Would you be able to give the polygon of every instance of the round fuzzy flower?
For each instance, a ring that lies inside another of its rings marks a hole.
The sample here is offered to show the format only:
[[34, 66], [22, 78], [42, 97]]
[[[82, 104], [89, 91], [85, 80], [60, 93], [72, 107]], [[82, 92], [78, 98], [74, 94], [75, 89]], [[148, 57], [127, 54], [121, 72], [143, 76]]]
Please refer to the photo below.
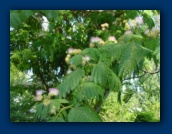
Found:
[[87, 56], [83, 57], [86, 61], [89, 61], [90, 60], [90, 56], [86, 55]]
[[35, 101], [41, 101], [43, 98], [43, 96], [41, 95], [36, 95], [35, 97]]
[[42, 95], [45, 91], [41, 89], [42, 90], [37, 90], [36, 92], [36, 96]]
[[92, 37], [90, 41], [93, 43], [104, 43], [104, 42], [101, 38], [97, 37]]
[[57, 96], [59, 94], [59, 90], [55, 88], [50, 88], [49, 91], [49, 96]]
[[134, 33], [130, 30], [127, 30], [127, 32], [126, 30], [124, 34], [130, 34]]
[[117, 43], [117, 41], [115, 37], [113, 36], [109, 36], [108, 39], [108, 41], [113, 41], [111, 42]]
[[87, 56], [82, 57], [82, 65], [84, 66], [86, 63], [87, 62], [90, 60], [90, 56], [86, 55]]
[[135, 18], [136, 23], [139, 24], [143, 24], [143, 18], [140, 16], [139, 16]]

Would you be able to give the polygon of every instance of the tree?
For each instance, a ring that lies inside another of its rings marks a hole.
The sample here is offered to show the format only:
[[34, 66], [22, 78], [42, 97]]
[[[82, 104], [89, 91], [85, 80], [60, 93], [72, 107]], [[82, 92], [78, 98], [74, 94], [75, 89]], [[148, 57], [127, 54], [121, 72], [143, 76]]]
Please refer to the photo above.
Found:
[[[140, 80], [148, 75], [145, 74], [154, 74], [159, 73], [160, 67], [160, 38], [159, 11], [143, 10], [112, 10], [108, 11], [96, 10], [79, 11], [73, 10], [38, 10], [31, 11], [23, 10], [15, 10], [10, 12], [10, 25], [12, 29], [10, 32], [10, 58], [13, 65], [18, 69], [22, 71], [27, 71], [32, 69], [37, 81], [39, 79], [42, 83], [45, 90], [37, 90], [35, 98], [36, 101], [33, 107], [36, 111], [35, 116], [37, 121], [56, 121], [79, 122], [86, 122], [103, 121], [99, 113], [104, 103], [110, 92], [118, 92], [118, 97], [117, 98], [119, 103], [128, 102], [134, 93], [134, 89], [131, 89], [130, 93], [123, 95], [128, 91], [121, 88], [128, 83], [133, 83], [126, 80], [138, 78], [139, 82], [139, 86], [144, 86], [144, 83]], [[152, 61], [154, 67], [153, 69], [149, 68], [148, 61]], [[120, 100], [122, 96], [124, 100]], [[56, 88], [51, 87], [56, 86]]]

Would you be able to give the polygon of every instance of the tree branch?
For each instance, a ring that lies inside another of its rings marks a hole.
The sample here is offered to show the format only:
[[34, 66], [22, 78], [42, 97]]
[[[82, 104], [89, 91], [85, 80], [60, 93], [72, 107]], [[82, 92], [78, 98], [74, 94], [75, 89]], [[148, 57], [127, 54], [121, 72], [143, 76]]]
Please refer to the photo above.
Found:
[[149, 72], [145, 70], [142, 70], [144, 73], [153, 74], [159, 73], [160, 71], [161, 70], [152, 71], [154, 72]]
[[45, 80], [41, 71], [39, 71], [39, 76], [42, 82], [46, 89], [47, 90], [48, 90], [48, 86], [45, 81]]
[[152, 72], [149, 72], [145, 70], [141, 70], [145, 73], [139, 76], [133, 77], [131, 77], [127, 78], [122, 81], [138, 78], [141, 78], [142, 77], [146, 74], [155, 74], [160, 72], [160, 69]]
[[143, 74], [139, 76], [126, 78], [127, 79], [121, 80], [123, 81], [132, 79], [139, 78], [143, 77], [146, 73]]

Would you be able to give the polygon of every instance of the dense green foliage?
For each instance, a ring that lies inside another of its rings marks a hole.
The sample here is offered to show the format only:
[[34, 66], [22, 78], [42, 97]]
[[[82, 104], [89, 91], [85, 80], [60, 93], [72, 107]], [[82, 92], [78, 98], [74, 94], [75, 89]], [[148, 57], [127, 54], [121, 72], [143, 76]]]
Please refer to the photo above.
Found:
[[[36, 122], [100, 122], [104, 121], [107, 122], [111, 121], [120, 122], [149, 122], [160, 121], [160, 17], [159, 10], [79, 10], [10, 10], [10, 17], [10, 99], [11, 121], [17, 122], [23, 121], [27, 122], [31, 121]], [[34, 74], [29, 78], [28, 72], [32, 72]]]

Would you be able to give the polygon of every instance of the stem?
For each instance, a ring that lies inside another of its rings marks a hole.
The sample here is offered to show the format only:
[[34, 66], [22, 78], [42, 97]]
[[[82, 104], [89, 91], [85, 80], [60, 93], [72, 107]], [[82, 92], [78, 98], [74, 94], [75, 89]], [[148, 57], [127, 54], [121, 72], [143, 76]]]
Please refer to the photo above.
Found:
[[99, 111], [100, 111], [104, 101], [106, 100], [109, 95], [110, 91], [111, 90], [107, 89], [106, 88], [105, 93], [103, 101], [102, 99], [99, 100], [97, 104], [96, 104], [94, 108], [97, 113], [99, 113]]
[[58, 114], [57, 113], [54, 119], [56, 119], [63, 111], [72, 107], [72, 105], [68, 105], [70, 106], [64, 107], [60, 110]]

